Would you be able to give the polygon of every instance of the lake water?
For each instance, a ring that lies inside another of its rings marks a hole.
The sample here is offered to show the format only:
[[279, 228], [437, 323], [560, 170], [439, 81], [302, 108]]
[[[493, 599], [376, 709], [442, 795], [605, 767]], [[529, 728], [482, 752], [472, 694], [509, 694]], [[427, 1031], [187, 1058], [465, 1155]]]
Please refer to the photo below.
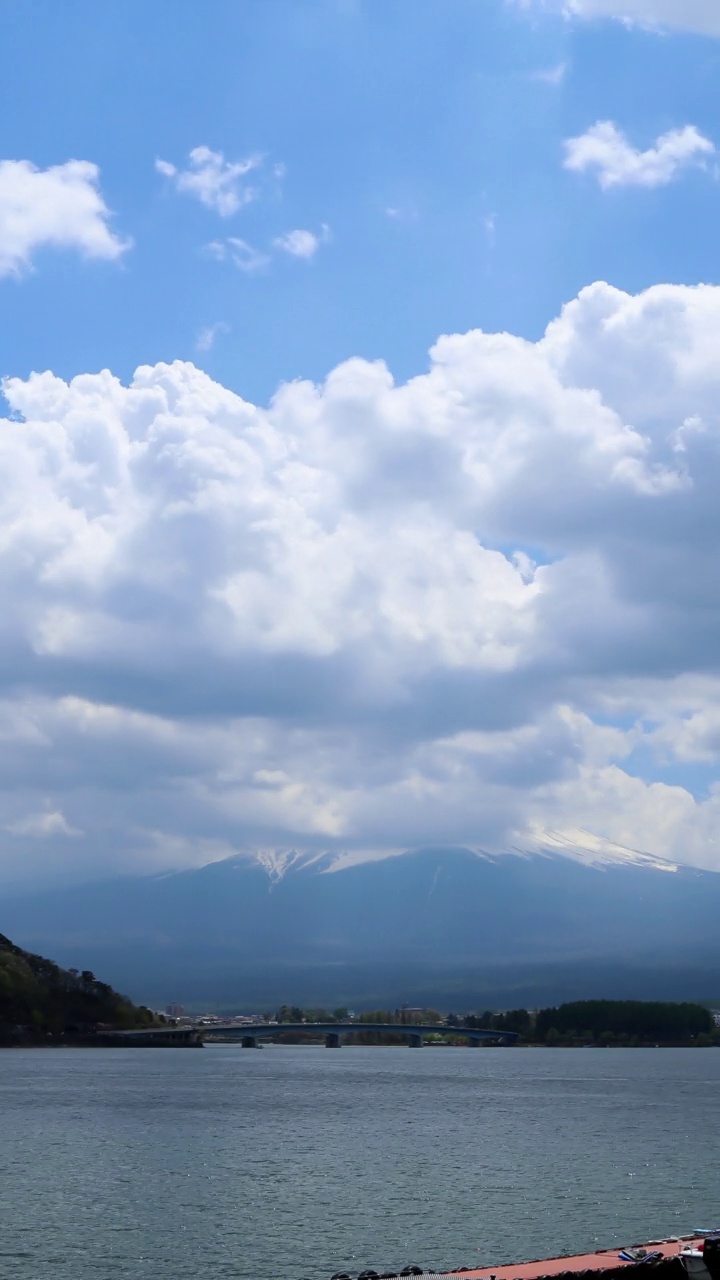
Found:
[[335, 1270], [389, 1269], [411, 1263], [444, 1267], [505, 1261], [645, 1239], [720, 1223], [720, 1050], [607, 1050], [342, 1048], [269, 1047], [255, 1053], [228, 1045], [201, 1050], [14, 1050], [0, 1052], [0, 1276], [13, 1280], [175, 1280], [235, 1277], [253, 1280], [327, 1280]]

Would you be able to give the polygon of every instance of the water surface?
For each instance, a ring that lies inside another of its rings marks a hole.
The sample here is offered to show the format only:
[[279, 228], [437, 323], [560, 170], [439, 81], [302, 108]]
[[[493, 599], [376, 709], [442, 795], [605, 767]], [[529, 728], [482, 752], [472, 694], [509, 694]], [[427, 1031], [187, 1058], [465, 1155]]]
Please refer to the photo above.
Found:
[[250, 1280], [327, 1280], [335, 1270], [390, 1269], [410, 1262], [441, 1267], [508, 1261], [638, 1240], [720, 1222], [720, 1050], [610, 1050], [342, 1048], [269, 1047], [253, 1053], [231, 1045], [201, 1050], [14, 1050], [0, 1052], [0, 1276], [20, 1280], [176, 1280], [235, 1277]]

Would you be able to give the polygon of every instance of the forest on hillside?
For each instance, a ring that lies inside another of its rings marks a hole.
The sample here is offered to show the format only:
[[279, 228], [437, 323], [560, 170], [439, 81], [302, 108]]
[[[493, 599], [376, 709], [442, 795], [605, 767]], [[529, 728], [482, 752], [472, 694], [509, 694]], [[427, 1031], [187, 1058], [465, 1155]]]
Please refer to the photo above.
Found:
[[137, 1007], [87, 970], [63, 969], [48, 959], [25, 951], [0, 933], [0, 1043], [40, 1040], [55, 1037], [85, 1035], [104, 1028], [120, 1029], [141, 1028], [155, 1022], [155, 1016], [144, 1006]]

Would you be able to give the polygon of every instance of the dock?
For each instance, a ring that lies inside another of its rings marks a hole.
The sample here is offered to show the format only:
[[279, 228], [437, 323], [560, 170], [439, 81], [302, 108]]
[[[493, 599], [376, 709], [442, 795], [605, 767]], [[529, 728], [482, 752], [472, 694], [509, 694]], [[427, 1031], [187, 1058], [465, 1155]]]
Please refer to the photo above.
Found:
[[[656, 1280], [685, 1276], [680, 1256], [684, 1249], [700, 1247], [703, 1237], [691, 1234], [675, 1237], [574, 1255], [566, 1255], [529, 1261], [473, 1268], [468, 1266], [440, 1271], [424, 1271], [406, 1266], [396, 1271], [368, 1271], [357, 1273], [336, 1272], [331, 1280], [389, 1280], [393, 1277], [415, 1276], [416, 1280], [435, 1280], [442, 1275], [446, 1278], [462, 1276], [463, 1280], [543, 1280], [561, 1277], [565, 1280], [596, 1272], [606, 1274], [606, 1280], [611, 1280], [622, 1271], [637, 1269], [651, 1271]], [[632, 1255], [623, 1259], [622, 1253]], [[645, 1257], [637, 1256], [644, 1251]]]

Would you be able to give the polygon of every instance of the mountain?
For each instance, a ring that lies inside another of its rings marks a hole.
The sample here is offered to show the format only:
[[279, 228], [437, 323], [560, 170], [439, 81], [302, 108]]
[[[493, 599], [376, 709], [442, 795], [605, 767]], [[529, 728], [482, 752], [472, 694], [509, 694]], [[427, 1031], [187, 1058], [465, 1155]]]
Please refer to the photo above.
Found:
[[0, 934], [0, 1044], [11, 1042], [20, 1037], [26, 1039], [46, 1039], [48, 1035], [62, 1035], [70, 1031], [79, 1032], [94, 1028], [99, 1024], [114, 1028], [128, 1028], [146, 1025], [152, 1021], [152, 1016], [147, 1009], [139, 1009], [105, 983], [98, 981], [90, 971], [65, 970], [43, 957], [23, 950]]
[[125, 878], [5, 901], [0, 922], [26, 943], [68, 960], [79, 954], [137, 997], [157, 1004], [171, 999], [199, 1007], [264, 1008], [283, 1001], [364, 1005], [435, 1001], [449, 1007], [502, 1006], [509, 1002], [536, 1004], [589, 995], [713, 999], [720, 991], [720, 876], [613, 849], [585, 850], [570, 858], [546, 841], [544, 852], [485, 855], [466, 849], [428, 849], [345, 867], [331, 860], [230, 858], [195, 870], [150, 877]]

